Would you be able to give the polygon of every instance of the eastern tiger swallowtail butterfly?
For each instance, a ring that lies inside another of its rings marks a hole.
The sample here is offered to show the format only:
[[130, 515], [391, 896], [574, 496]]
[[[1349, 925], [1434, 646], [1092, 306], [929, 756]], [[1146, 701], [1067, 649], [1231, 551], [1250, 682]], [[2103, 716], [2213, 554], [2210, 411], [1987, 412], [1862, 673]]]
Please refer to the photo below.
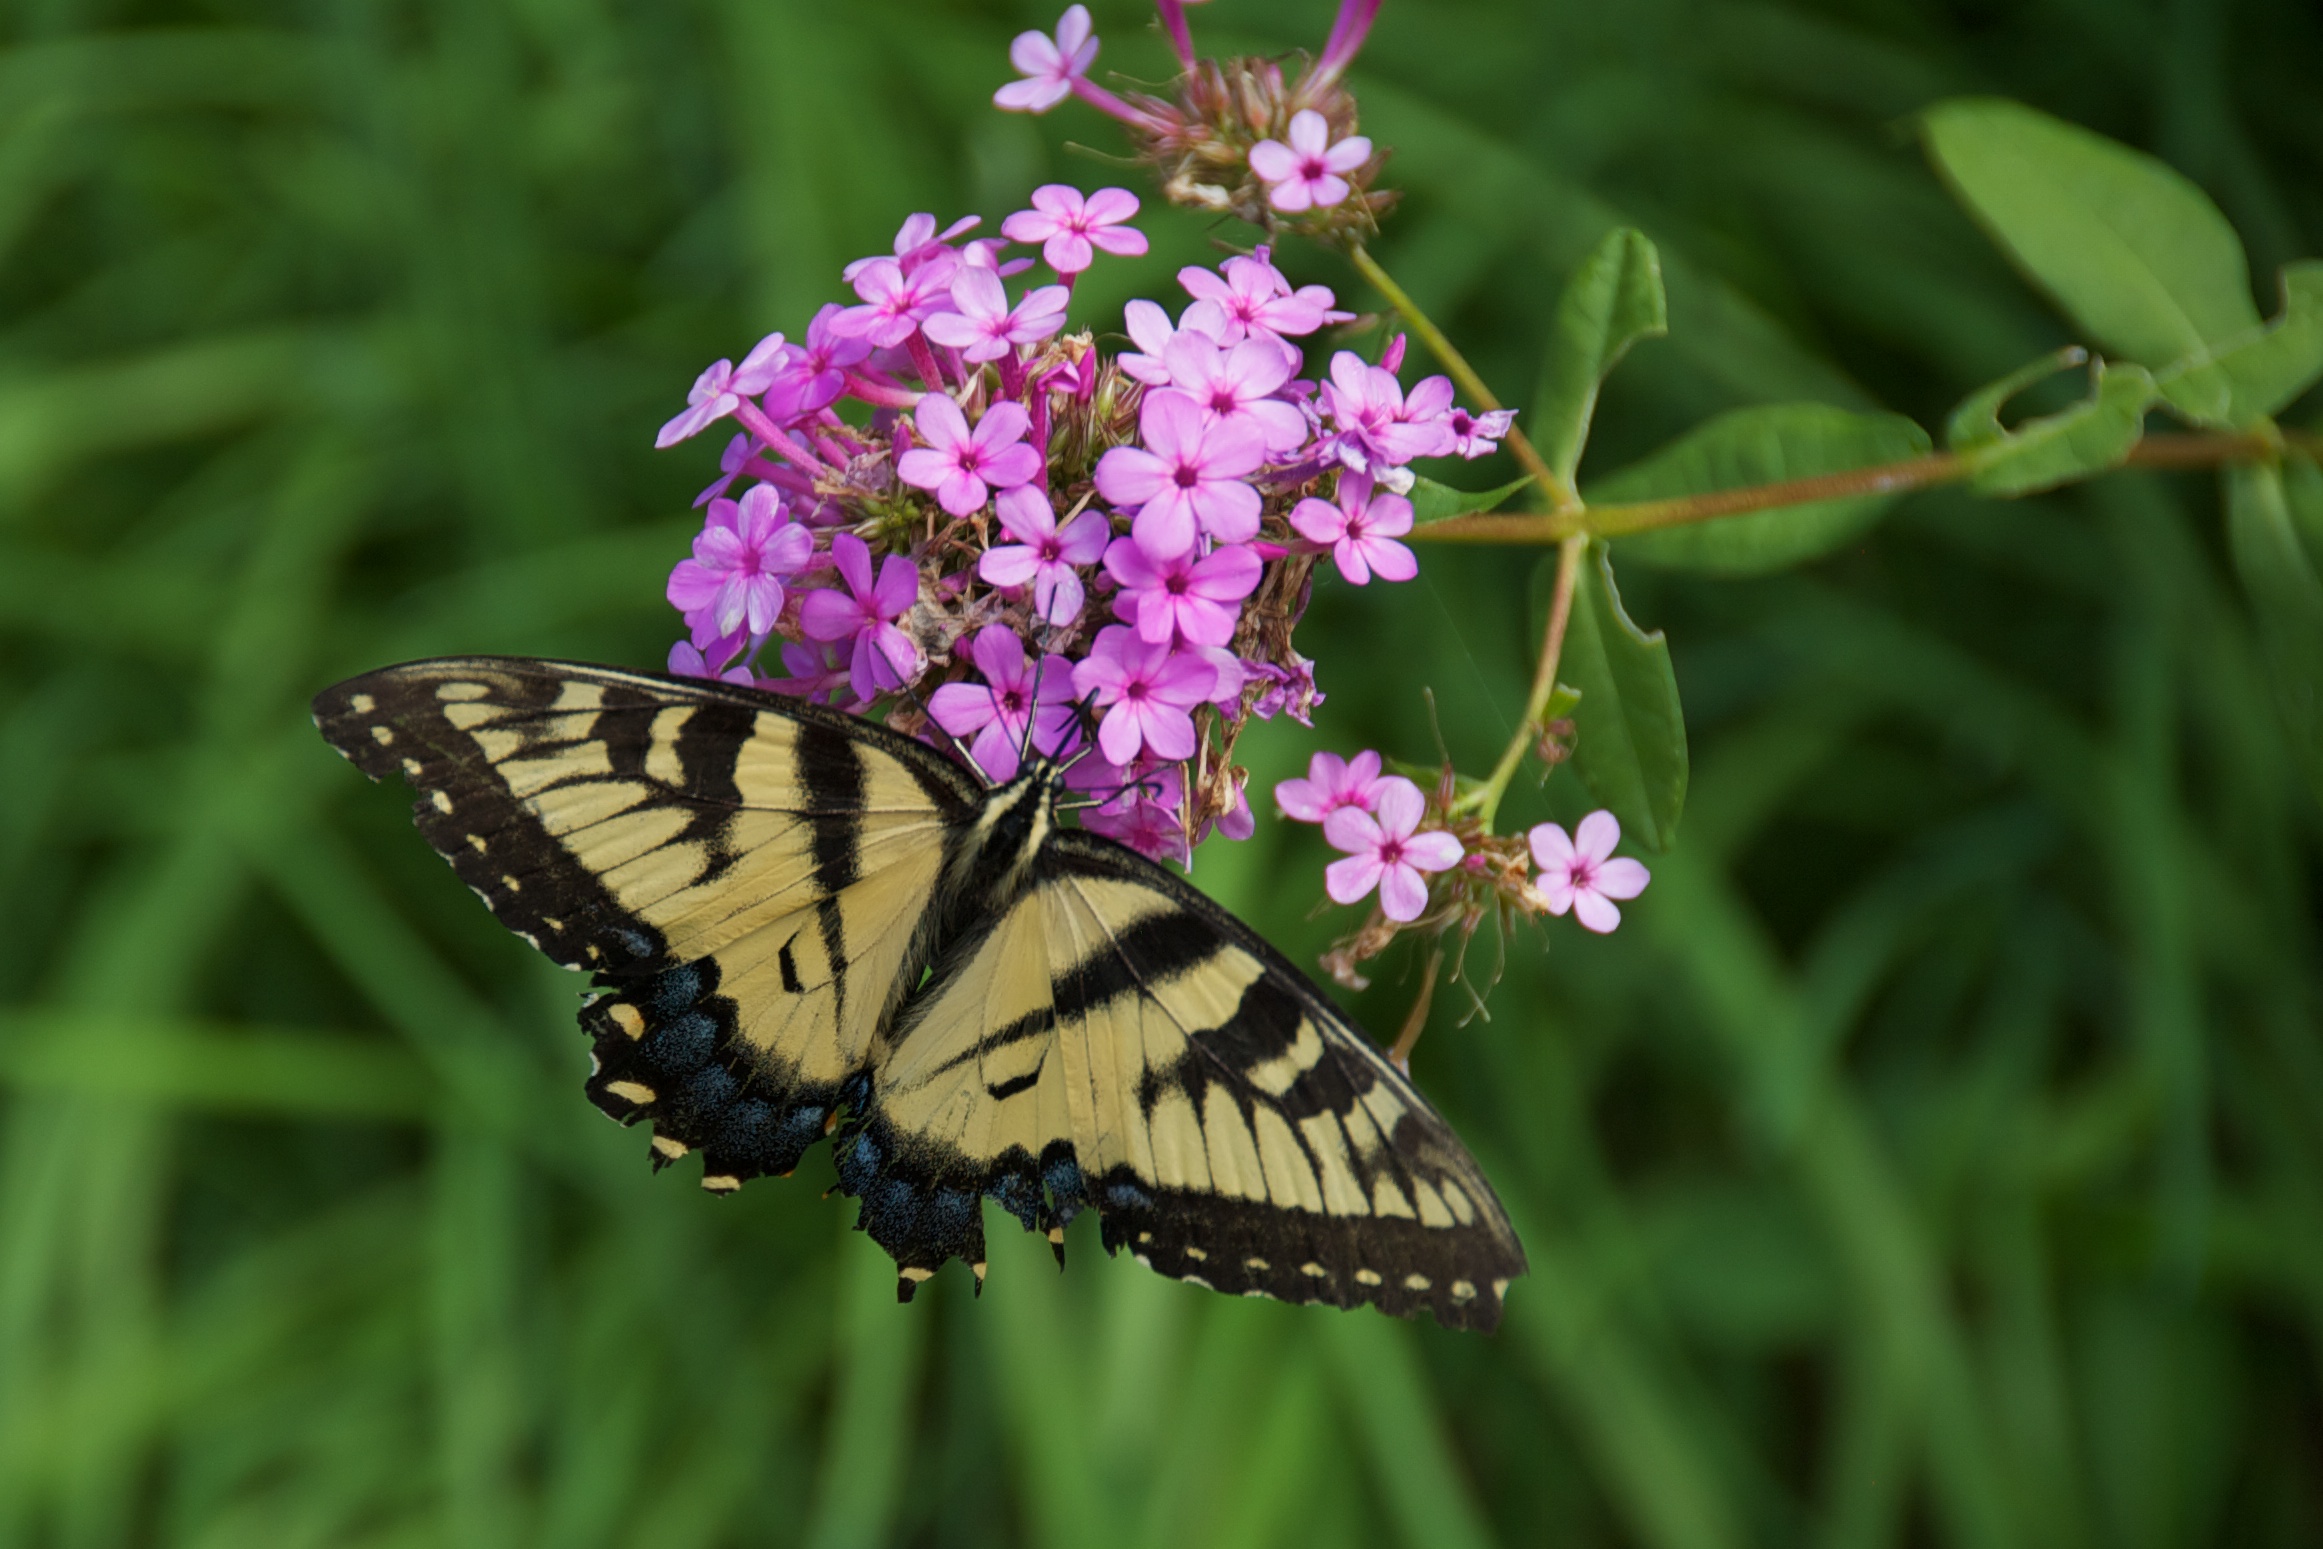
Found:
[[595, 1043], [589, 1097], [621, 1123], [650, 1122], [656, 1165], [700, 1152], [708, 1190], [792, 1172], [813, 1142], [834, 1135], [839, 1187], [861, 1201], [860, 1225], [898, 1261], [902, 1299], [955, 1256], [985, 1276], [982, 1201], [990, 1199], [1061, 1252], [1066, 1224], [1084, 1208], [1098, 1215], [1107, 1252], [1124, 1248], [1163, 1274], [1226, 1292], [1432, 1314], [1442, 1325], [1490, 1330], [1525, 1256], [1493, 1191], [1446, 1123], [1312, 982], [1246, 926], [1176, 876], [1110, 839], [1057, 822], [1058, 767], [1042, 760], [997, 788], [942, 753], [872, 721], [749, 688], [560, 662], [480, 657], [407, 663], [348, 680], [316, 698], [316, 722], [329, 741], [374, 779], [397, 772], [419, 791], [418, 828], [505, 925], [559, 964], [596, 975], [580, 1021]]

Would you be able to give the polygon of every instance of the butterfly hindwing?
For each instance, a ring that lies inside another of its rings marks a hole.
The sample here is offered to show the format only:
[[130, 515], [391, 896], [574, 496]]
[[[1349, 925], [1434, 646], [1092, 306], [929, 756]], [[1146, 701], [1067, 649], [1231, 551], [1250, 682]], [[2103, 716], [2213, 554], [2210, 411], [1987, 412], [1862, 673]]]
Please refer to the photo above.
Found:
[[623, 1121], [652, 1120], [657, 1160], [705, 1151], [705, 1184], [726, 1189], [762, 1172], [787, 1172], [865, 1081], [872, 1044], [928, 951], [941, 876], [975, 810], [976, 789], [959, 769], [929, 749], [852, 717], [730, 686], [569, 664], [503, 659], [454, 659], [395, 667], [341, 684], [317, 699], [317, 722], [331, 741], [374, 778], [398, 773], [424, 793], [415, 808], [421, 831], [503, 922], [564, 966], [595, 971], [604, 990], [582, 1014], [598, 1054], [590, 1096]]
[[1308, 979], [1247, 928], [1165, 870], [1105, 838], [1066, 830], [1046, 842], [1030, 890], [1004, 915], [950, 949], [902, 1012], [892, 1049], [874, 1079], [871, 1120], [841, 1168], [848, 1191], [863, 1196], [865, 1225], [920, 1279], [954, 1253], [981, 1259], [982, 1237], [965, 1205], [981, 1192], [1053, 1239], [1081, 1207], [1097, 1211], [1108, 1250], [1124, 1248], [1160, 1272], [1226, 1292], [1410, 1313], [1426, 1307], [1447, 1327], [1494, 1327], [1507, 1281], [1525, 1270], [1523, 1251], [1481, 1171], [1434, 1110]]

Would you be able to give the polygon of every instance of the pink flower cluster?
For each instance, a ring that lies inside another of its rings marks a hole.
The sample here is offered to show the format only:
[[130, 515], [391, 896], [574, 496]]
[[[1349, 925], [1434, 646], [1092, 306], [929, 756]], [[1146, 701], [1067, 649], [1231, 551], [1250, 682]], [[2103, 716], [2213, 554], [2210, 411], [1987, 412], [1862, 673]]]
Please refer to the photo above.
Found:
[[[1346, 855], [1326, 869], [1326, 890], [1335, 903], [1355, 904], [1377, 890], [1381, 915], [1398, 926], [1419, 920], [1430, 907], [1430, 875], [1456, 871], [1486, 892], [1496, 887], [1495, 843], [1469, 830], [1472, 851], [1440, 803], [1432, 808], [1427, 795], [1411, 779], [1384, 773], [1380, 754], [1367, 750], [1346, 761], [1327, 751], [1314, 754], [1306, 776], [1279, 782], [1274, 795], [1285, 817], [1321, 825], [1326, 841]], [[1586, 816], [1572, 836], [1554, 822], [1535, 825], [1526, 838], [1539, 875], [1526, 880], [1518, 863], [1509, 888], [1523, 908], [1560, 917], [1570, 911], [1585, 928], [1602, 935], [1618, 927], [1621, 914], [1614, 901], [1638, 897], [1651, 878], [1640, 862], [1612, 856], [1621, 834], [1617, 818], [1601, 809]], [[1456, 898], [1455, 911], [1470, 901]]]
[[[1083, 822], [1155, 856], [1184, 860], [1208, 831], [1246, 837], [1252, 820], [1230, 749], [1247, 719], [1286, 713], [1303, 722], [1320, 695], [1290, 637], [1323, 556], [1351, 583], [1412, 578], [1410, 459], [1460, 452], [1449, 381], [1433, 376], [1405, 393], [1394, 372], [1340, 350], [1324, 383], [1301, 379], [1301, 338], [1349, 318], [1322, 286], [1295, 287], [1261, 250], [1179, 274], [1189, 298], [1177, 319], [1151, 300], [1130, 303], [1124, 323], [1135, 349], [1108, 360], [1088, 333], [1064, 332], [1072, 281], [1102, 254], [1143, 253], [1132, 194], [1052, 185], [989, 240], [915, 214], [887, 252], [846, 266], [855, 304], [824, 306], [797, 343], [772, 335], [736, 364], [713, 364], [658, 439], [666, 447], [730, 418], [738, 424], [691, 555], [672, 570], [666, 594], [689, 628], [670, 653], [671, 671], [749, 683], [874, 715], [933, 742], [954, 741], [992, 781], [1013, 777], [1025, 746], [1074, 761], [1069, 779], [1095, 802]], [[1380, 862], [1393, 898], [1407, 898], [1406, 873], [1433, 853], [1425, 842]], [[1035, 261], [1009, 248], [1034, 243], [1057, 283], [1009, 285]]]

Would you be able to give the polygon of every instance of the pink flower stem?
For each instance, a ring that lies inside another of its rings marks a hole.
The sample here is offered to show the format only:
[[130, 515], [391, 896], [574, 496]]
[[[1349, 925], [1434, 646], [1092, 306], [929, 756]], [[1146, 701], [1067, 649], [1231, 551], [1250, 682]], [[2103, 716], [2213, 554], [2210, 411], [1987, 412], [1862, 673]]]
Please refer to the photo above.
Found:
[[826, 462], [833, 467], [844, 467], [851, 459], [851, 454], [847, 448], [836, 443], [828, 436], [819, 434], [813, 437], [813, 443], [822, 454]]
[[948, 381], [955, 386], [965, 386], [970, 378], [967, 364], [960, 350], [952, 346], [942, 346], [939, 360], [946, 369]]
[[1027, 440], [1028, 444], [1041, 454], [1041, 466], [1037, 481], [1040, 489], [1045, 493], [1049, 490], [1049, 445], [1050, 435], [1049, 392], [1045, 383], [1037, 386], [1030, 399], [1030, 423]]
[[881, 374], [877, 375], [853, 371], [845, 373], [849, 395], [876, 407], [911, 409], [918, 401], [922, 392], [904, 386]]
[[941, 390], [945, 384], [945, 379], [932, 348], [923, 336], [915, 332], [907, 339], [907, 349], [928, 390]]
[[1126, 124], [1149, 134], [1161, 134], [1177, 126], [1154, 113], [1137, 108], [1082, 76], [1075, 76], [1070, 84], [1073, 93], [1092, 106]]
[[799, 463], [819, 469], [824, 466], [818, 457], [765, 415], [754, 401], [745, 398], [736, 405], [735, 417], [743, 426], [771, 448]]
[[1156, 0], [1156, 7], [1183, 70], [1192, 71], [1196, 62], [1183, 0]]
[[998, 365], [1003, 398], [1014, 399], [1022, 393], [1024, 385], [1024, 366], [1016, 349], [1012, 348], [998, 359]]

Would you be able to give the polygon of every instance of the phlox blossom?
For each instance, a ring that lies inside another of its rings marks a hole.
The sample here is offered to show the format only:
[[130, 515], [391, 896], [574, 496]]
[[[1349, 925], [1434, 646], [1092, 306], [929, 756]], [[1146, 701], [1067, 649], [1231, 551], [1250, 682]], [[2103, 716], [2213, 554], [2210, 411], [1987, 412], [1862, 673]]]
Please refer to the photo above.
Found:
[[1008, 400], [990, 405], [972, 431], [958, 405], [940, 391], [923, 396], [912, 421], [926, 445], [906, 451], [896, 460], [896, 475], [906, 484], [932, 491], [944, 511], [963, 517], [982, 509], [992, 488], [1014, 488], [1037, 478], [1042, 470], [1041, 454], [1022, 440], [1031, 422], [1023, 405]]
[[770, 691], [819, 703], [835, 703], [839, 695], [850, 687], [851, 673], [847, 656], [830, 643], [784, 643], [780, 653], [787, 678], [766, 680], [760, 685]]
[[910, 560], [900, 555], [886, 555], [874, 581], [868, 545], [853, 533], [839, 531], [831, 539], [831, 555], [846, 591], [828, 587], [807, 593], [802, 603], [801, 626], [811, 640], [830, 642], [851, 640], [850, 680], [857, 698], [867, 701], [916, 677], [921, 666], [918, 646], [892, 621], [910, 610], [918, 596], [918, 576]]
[[1067, 782], [1092, 793], [1107, 793], [1097, 806], [1082, 813], [1083, 826], [1111, 838], [1152, 859], [1191, 867], [1191, 855], [1180, 816], [1183, 800], [1183, 779], [1178, 766], [1144, 761], [1126, 770], [1102, 760], [1102, 755], [1082, 761]]
[[1347, 761], [1332, 753], [1319, 751], [1311, 756], [1308, 776], [1280, 781], [1275, 788], [1276, 801], [1285, 815], [1293, 820], [1318, 824], [1326, 821], [1332, 813], [1346, 806], [1374, 813], [1382, 785], [1382, 758], [1376, 751], [1364, 750]]
[[1307, 438], [1309, 427], [1306, 415], [1298, 406], [1273, 396], [1290, 378], [1300, 362], [1299, 351], [1275, 338], [1255, 334], [1226, 349], [1198, 331], [1181, 330], [1166, 343], [1161, 357], [1171, 385], [1191, 397], [1219, 421], [1246, 424], [1259, 431], [1271, 453], [1295, 451]]
[[1031, 197], [1032, 209], [1011, 214], [1002, 225], [1003, 236], [1020, 243], [1042, 243], [1042, 259], [1060, 275], [1075, 275], [1091, 267], [1097, 249], [1121, 256], [1139, 256], [1149, 250], [1145, 235], [1123, 224], [1138, 213], [1139, 201], [1130, 191], [1112, 186], [1085, 197], [1071, 185], [1049, 184], [1036, 189]]
[[762, 637], [772, 630], [785, 602], [783, 579], [795, 575], [810, 559], [814, 542], [808, 529], [790, 520], [772, 487], [760, 483], [747, 492], [740, 502], [713, 499], [703, 531], [694, 540], [692, 557], [676, 564], [665, 589], [669, 602], [686, 616], [697, 648], [720, 635], [741, 632]]
[[839, 333], [835, 325], [843, 310], [837, 303], [826, 303], [811, 322], [803, 345], [794, 346], [783, 368], [766, 389], [764, 407], [770, 419], [786, 425], [821, 410], [837, 400], [846, 386], [846, 370], [865, 361], [873, 348], [868, 340]]
[[1262, 504], [1258, 491], [1244, 480], [1266, 460], [1264, 436], [1251, 424], [1213, 421], [1195, 401], [1181, 393], [1167, 390], [1148, 393], [1141, 408], [1140, 429], [1144, 447], [1115, 447], [1103, 454], [1094, 473], [1098, 493], [1116, 506], [1137, 508], [1132, 531], [1150, 556], [1171, 557], [1188, 551], [1202, 533], [1222, 542], [1245, 542], [1257, 533]]
[[[1350, 350], [1335, 353], [1328, 381], [1321, 385], [1323, 404], [1339, 433], [1341, 461], [1360, 472], [1379, 474], [1382, 466], [1398, 466], [1420, 456], [1443, 456], [1452, 450], [1453, 435], [1442, 417], [1416, 418], [1392, 370], [1370, 365]], [[1438, 417], [1451, 406], [1450, 381], [1432, 376], [1413, 389], [1413, 398], [1435, 409]]]
[[692, 437], [717, 420], [733, 413], [743, 399], [762, 393], [787, 360], [789, 348], [779, 332], [766, 337], [750, 351], [739, 367], [722, 358], [702, 372], [688, 394], [688, 408], [664, 424], [656, 436], [655, 449], [664, 449]]
[[947, 683], [935, 689], [928, 702], [928, 715], [952, 737], [974, 737], [968, 752], [989, 779], [1002, 784], [1016, 776], [1029, 716], [1034, 746], [1052, 752], [1074, 723], [1068, 664], [1054, 655], [1028, 662], [1023, 640], [1005, 626], [994, 624], [979, 630], [968, 651], [984, 683]]
[[1252, 171], [1269, 185], [1269, 202], [1278, 212], [1291, 213], [1334, 206], [1344, 201], [1352, 190], [1344, 174], [1361, 167], [1372, 155], [1371, 140], [1358, 134], [1331, 143], [1328, 120], [1314, 109], [1303, 109], [1293, 116], [1287, 129], [1289, 144], [1266, 138], [1252, 146], [1247, 156]]
[[1153, 301], [1141, 299], [1129, 301], [1124, 308], [1125, 330], [1138, 349], [1119, 353], [1114, 360], [1123, 373], [1146, 385], [1169, 385], [1171, 374], [1164, 358], [1169, 345], [1180, 331], [1189, 330], [1216, 343], [1218, 338], [1201, 330], [1195, 315], [1201, 304], [1190, 307], [1179, 324], [1173, 327], [1166, 311]]
[[1064, 11], [1053, 36], [1030, 30], [1016, 36], [1010, 48], [1010, 62], [1026, 78], [1003, 86], [994, 93], [995, 105], [1005, 110], [1046, 113], [1072, 93], [1074, 81], [1085, 77], [1101, 46], [1093, 33], [1089, 11], [1076, 3]]
[[967, 362], [985, 362], [1008, 356], [1017, 345], [1041, 342], [1063, 327], [1068, 293], [1062, 286], [1043, 286], [1027, 292], [1014, 308], [1010, 308], [999, 275], [992, 269], [963, 265], [952, 282], [950, 295], [954, 311], [932, 313], [922, 326], [928, 340], [961, 350]]
[[1324, 820], [1325, 840], [1347, 855], [1326, 868], [1326, 892], [1336, 903], [1353, 904], [1378, 889], [1381, 909], [1389, 920], [1409, 923], [1425, 910], [1428, 886], [1423, 873], [1444, 871], [1458, 864], [1464, 852], [1457, 838], [1445, 830], [1417, 831], [1425, 813], [1425, 799], [1417, 786], [1401, 776], [1389, 776], [1378, 787], [1375, 812], [1351, 805], [1338, 808]]
[[1476, 413], [1455, 405], [1444, 418], [1453, 439], [1452, 452], [1468, 460], [1480, 458], [1497, 450], [1500, 440], [1506, 436], [1516, 417], [1516, 411], [1507, 409]]
[[1050, 625], [1064, 627], [1079, 617], [1085, 598], [1084, 584], [1075, 567], [1093, 565], [1102, 558], [1111, 529], [1103, 514], [1086, 509], [1060, 527], [1048, 497], [1029, 483], [1003, 492], [996, 501], [1002, 530], [1017, 543], [991, 547], [979, 560], [978, 573], [983, 580], [995, 586], [1031, 586], [1034, 612]]
[[905, 343], [933, 315], [951, 305], [951, 281], [960, 266], [958, 256], [945, 249], [907, 273], [904, 265], [892, 258], [875, 258], [865, 265], [851, 283], [863, 304], [843, 309], [833, 320], [831, 328], [843, 336], [863, 338], [876, 348], [888, 349]]
[[1175, 636], [1195, 646], [1222, 646], [1232, 639], [1242, 600], [1257, 588], [1263, 568], [1258, 556], [1246, 545], [1222, 545], [1203, 557], [1191, 548], [1165, 560], [1153, 559], [1133, 537], [1115, 539], [1105, 554], [1105, 568], [1122, 587], [1115, 599], [1115, 613], [1135, 626], [1140, 639], [1150, 644], [1165, 644]]
[[1384, 581], [1408, 581], [1417, 575], [1417, 560], [1408, 546], [1395, 540], [1412, 529], [1415, 514], [1408, 498], [1374, 489], [1373, 479], [1346, 469], [1340, 474], [1336, 503], [1313, 498], [1304, 499], [1291, 511], [1290, 522], [1306, 539], [1329, 546], [1340, 575], [1354, 585], [1365, 585], [1375, 576]]
[[1306, 335], [1330, 323], [1351, 321], [1353, 314], [1334, 310], [1334, 293], [1320, 284], [1294, 288], [1271, 262], [1270, 250], [1262, 246], [1251, 255], [1229, 257], [1216, 272], [1198, 265], [1181, 268], [1177, 278], [1196, 302], [1180, 322], [1180, 328], [1197, 327], [1227, 345], [1239, 343], [1251, 330], [1286, 337]]
[[1651, 880], [1647, 868], [1633, 859], [1612, 857], [1621, 834], [1617, 818], [1609, 811], [1600, 809], [1583, 818], [1572, 837], [1557, 823], [1536, 824], [1527, 834], [1532, 855], [1540, 870], [1536, 884], [1554, 916], [1570, 911], [1585, 929], [1601, 934], [1612, 932], [1620, 923], [1621, 913], [1614, 901], [1636, 898]]
[[1212, 694], [1218, 676], [1215, 667], [1201, 656], [1143, 642], [1126, 626], [1110, 626], [1100, 632], [1087, 657], [1072, 669], [1075, 696], [1090, 697], [1104, 713], [1098, 732], [1099, 749], [1112, 763], [1128, 766], [1144, 751], [1169, 762], [1191, 757], [1198, 746], [1190, 712]]
[[[934, 215], [920, 211], [907, 217], [900, 227], [893, 243], [892, 256], [907, 271], [915, 267], [935, 250], [941, 250], [952, 238], [976, 227], [982, 219], [977, 214], [963, 217], [941, 232], [937, 230]], [[863, 269], [878, 260], [876, 255], [850, 261], [841, 271], [842, 281], [852, 284]]]
[[670, 675], [702, 679], [714, 679], [744, 686], [754, 685], [755, 678], [750, 667], [736, 658], [750, 641], [747, 634], [739, 632], [712, 640], [701, 648], [689, 639], [681, 639], [671, 645], [666, 665]]

